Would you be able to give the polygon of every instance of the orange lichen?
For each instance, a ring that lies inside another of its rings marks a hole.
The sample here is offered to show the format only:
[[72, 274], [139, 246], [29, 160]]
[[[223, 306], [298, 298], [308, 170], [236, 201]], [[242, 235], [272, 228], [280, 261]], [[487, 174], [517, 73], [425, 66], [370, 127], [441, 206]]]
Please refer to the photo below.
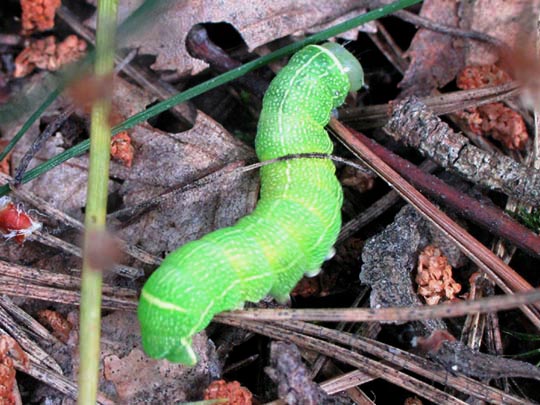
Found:
[[515, 111], [507, 107], [501, 103], [491, 103], [478, 108], [482, 122], [481, 128], [484, 133], [490, 133], [492, 137], [502, 143], [509, 149], [522, 150], [525, 146], [528, 139], [528, 135], [525, 123], [521, 115]]
[[21, 16], [23, 30], [23, 34], [27, 35], [35, 31], [44, 31], [53, 28], [56, 9], [61, 5], [61, 0], [22, 0], [20, 1], [22, 12], [22, 18]]
[[70, 333], [73, 327], [73, 326], [64, 316], [59, 313], [55, 311], [49, 310], [42, 310], [38, 312], [38, 318], [42, 324], [48, 325], [52, 330], [52, 334], [61, 341], [65, 343], [68, 341]]
[[[491, 103], [485, 105], [469, 108], [459, 114], [464, 121], [466, 121], [472, 132], [478, 135], [490, 135], [508, 148], [514, 150], [520, 150], [524, 148], [528, 139], [528, 135], [524, 121], [520, 114], [501, 103]], [[463, 69], [457, 78], [457, 84], [460, 89], [474, 89], [487, 86], [500, 85], [511, 81], [510, 75], [494, 65], [482, 65], [480, 66], [469, 66]]]
[[495, 65], [477, 65], [473, 66], [467, 66], [461, 71], [457, 78], [457, 86], [461, 89], [473, 89], [504, 84], [511, 81], [511, 77], [504, 71]]
[[461, 285], [453, 280], [452, 275], [452, 269], [448, 262], [446, 257], [442, 255], [441, 251], [437, 248], [430, 245], [425, 248], [419, 257], [418, 262], [416, 281], [418, 285], [418, 294], [423, 296], [428, 305], [435, 305], [442, 299], [452, 300], [456, 298], [456, 294], [461, 291]]
[[0, 403], [8, 405], [15, 404], [19, 401], [16, 400], [16, 381], [15, 377], [16, 373], [12, 357], [19, 361], [23, 367], [28, 367], [28, 358], [16, 341], [8, 335], [0, 335]]
[[15, 68], [14, 77], [19, 78], [27, 75], [37, 68], [45, 69], [51, 71], [56, 71], [66, 64], [71, 63], [81, 58], [84, 54], [86, 50], [86, 42], [73, 35], [69, 35], [64, 41], [57, 43], [54, 36], [50, 36], [33, 42], [22, 51], [15, 59]]
[[14, 238], [19, 244], [22, 244], [26, 237], [33, 233], [35, 231], [40, 229], [42, 225], [40, 222], [35, 221], [19, 207], [15, 206], [8, 197], [2, 197], [0, 200], [0, 231], [6, 239]]
[[134, 153], [134, 149], [131, 143], [131, 139], [126, 131], [123, 131], [113, 136], [111, 140], [111, 154], [112, 158], [121, 162], [125, 166], [129, 168], [132, 164]]
[[204, 400], [219, 399], [224, 399], [228, 401], [224, 404], [233, 405], [252, 405], [252, 395], [250, 391], [243, 387], [236, 381], [227, 383], [225, 380], [218, 380], [211, 383], [206, 389], [204, 393]]

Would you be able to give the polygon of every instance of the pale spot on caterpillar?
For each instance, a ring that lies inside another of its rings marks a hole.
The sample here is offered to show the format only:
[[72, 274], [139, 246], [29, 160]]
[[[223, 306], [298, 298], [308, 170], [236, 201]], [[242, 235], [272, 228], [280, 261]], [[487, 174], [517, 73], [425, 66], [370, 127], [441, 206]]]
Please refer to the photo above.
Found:
[[304, 273], [305, 277], [312, 278], [317, 276], [322, 270], [323, 269], [319, 267], [319, 268], [309, 271], [308, 271]]
[[325, 261], [329, 261], [330, 260], [334, 257], [336, 253], [336, 249], [333, 247], [332, 247], [325, 258]]
[[[305, 277], [311, 278], [317, 276], [322, 271], [322, 267], [321, 267], [314, 269], [315, 270], [308, 271], [304, 273]], [[335, 256], [336, 252], [335, 248], [333, 246], [328, 253], [325, 258], [325, 261], [329, 261], [330, 260]]]

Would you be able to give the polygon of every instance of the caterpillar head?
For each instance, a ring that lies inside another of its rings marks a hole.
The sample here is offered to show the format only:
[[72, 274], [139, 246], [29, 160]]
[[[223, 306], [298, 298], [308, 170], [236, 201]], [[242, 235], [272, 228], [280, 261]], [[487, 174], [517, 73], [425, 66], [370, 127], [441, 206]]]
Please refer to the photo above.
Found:
[[364, 73], [359, 61], [355, 57], [355, 56], [342, 46], [336, 43], [328, 42], [322, 45], [322, 46], [333, 54], [343, 67], [349, 79], [350, 87], [350, 91], [356, 91], [363, 87], [364, 83]]

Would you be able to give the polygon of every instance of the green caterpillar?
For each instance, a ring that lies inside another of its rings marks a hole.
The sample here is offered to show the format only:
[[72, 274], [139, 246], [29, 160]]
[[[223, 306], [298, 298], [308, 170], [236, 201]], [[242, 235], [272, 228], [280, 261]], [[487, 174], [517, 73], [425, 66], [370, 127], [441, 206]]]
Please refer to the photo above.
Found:
[[[303, 275], [316, 275], [335, 242], [341, 226], [342, 189], [335, 175], [335, 168], [331, 160], [303, 158], [276, 162], [261, 168], [261, 186], [260, 199], [255, 210], [232, 226], [215, 231], [196, 241], [190, 242], [168, 255], [142, 288], [138, 312], [144, 350], [151, 357], [192, 365], [198, 361], [192, 347], [192, 336], [207, 326], [214, 315], [223, 311], [240, 308], [245, 301], [257, 302], [268, 294], [282, 302], [288, 299], [290, 292]], [[363, 71], [355, 57], [344, 48], [334, 43], [327, 43], [321, 46], [310, 45], [297, 52], [271, 83], [264, 98], [256, 140], [256, 152], [261, 161], [302, 153], [331, 153], [334, 147], [324, 128], [329, 121], [332, 110], [342, 104], [349, 90], [358, 90], [363, 84]]]

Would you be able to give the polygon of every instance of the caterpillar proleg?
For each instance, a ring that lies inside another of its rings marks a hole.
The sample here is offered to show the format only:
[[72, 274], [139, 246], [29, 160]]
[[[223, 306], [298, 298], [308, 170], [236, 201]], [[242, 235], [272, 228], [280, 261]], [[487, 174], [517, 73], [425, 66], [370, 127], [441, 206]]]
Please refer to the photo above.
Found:
[[[257, 302], [268, 294], [280, 301], [286, 301], [292, 289], [304, 274], [315, 275], [335, 243], [341, 226], [342, 189], [336, 177], [334, 164], [330, 160], [300, 158], [272, 163], [261, 168], [261, 186], [260, 199], [254, 211], [233, 226], [217, 230], [183, 246], [169, 254], [143, 287], [138, 310], [144, 350], [151, 357], [192, 365], [198, 361], [191, 345], [192, 336], [207, 326], [216, 313], [241, 307], [245, 301]], [[256, 138], [256, 152], [261, 161], [272, 159], [292, 154], [311, 153], [331, 153], [334, 147], [324, 128], [329, 121], [332, 110], [341, 105], [350, 90], [358, 90], [363, 84], [363, 71], [355, 57], [343, 47], [334, 43], [327, 43], [321, 46], [310, 45], [297, 52], [271, 83], [264, 98]]]

